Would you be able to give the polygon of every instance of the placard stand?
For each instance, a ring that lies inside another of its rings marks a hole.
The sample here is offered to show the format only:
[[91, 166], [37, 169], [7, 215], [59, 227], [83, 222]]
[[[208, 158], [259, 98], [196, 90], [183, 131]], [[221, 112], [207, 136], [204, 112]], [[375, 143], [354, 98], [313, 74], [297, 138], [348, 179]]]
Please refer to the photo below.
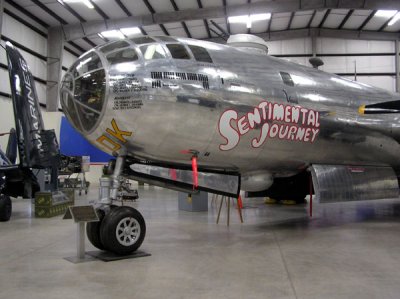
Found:
[[85, 249], [85, 224], [88, 222], [94, 222], [99, 221], [98, 216], [93, 206], [89, 205], [90, 206], [73, 206], [68, 209], [63, 218], [64, 219], [73, 219], [77, 226], [77, 252], [76, 256], [69, 257], [65, 257], [64, 259], [75, 264], [84, 262], [93, 261], [97, 259], [92, 256], [86, 254]]

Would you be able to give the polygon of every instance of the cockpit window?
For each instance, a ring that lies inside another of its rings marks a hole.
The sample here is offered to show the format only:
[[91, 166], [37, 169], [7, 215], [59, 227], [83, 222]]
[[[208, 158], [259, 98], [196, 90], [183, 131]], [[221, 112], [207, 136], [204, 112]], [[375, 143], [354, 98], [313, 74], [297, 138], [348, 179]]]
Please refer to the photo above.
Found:
[[183, 45], [179, 44], [166, 44], [166, 46], [169, 50], [171, 52], [171, 56], [176, 59], [190, 59], [190, 56], [186, 49]]
[[63, 109], [64, 113], [68, 116], [68, 118], [73, 124], [77, 129], [82, 130], [77, 114], [73, 98], [74, 98], [73, 91], [73, 79], [71, 74], [68, 73], [64, 76], [61, 89], [61, 102]]
[[71, 67], [74, 77], [78, 77], [85, 73], [101, 68], [102, 66], [100, 59], [95, 52], [91, 52], [86, 55], [82, 57], [74, 63]]
[[146, 60], [155, 59], [159, 59], [166, 58], [166, 54], [162, 46], [158, 44], [153, 44], [149, 45], [141, 46], [140, 49], [143, 54], [143, 55]]
[[147, 36], [141, 36], [143, 37], [139, 37], [133, 38], [130, 40], [137, 44], [140, 44], [151, 43], [155, 42], [155, 40]]
[[294, 83], [292, 79], [290, 74], [286, 72], [280, 72], [281, 77], [284, 83], [285, 84], [289, 86], [294, 86]]
[[104, 68], [100, 70], [86, 74], [79, 79], [75, 80], [75, 89], [74, 91], [75, 99], [78, 103], [98, 112], [102, 110], [104, 98], [105, 84], [105, 75]]
[[157, 36], [155, 37], [162, 41], [167, 42], [177, 42], [177, 40], [171, 37], [165, 36]]
[[99, 49], [103, 53], [107, 53], [113, 51], [113, 50], [123, 48], [129, 46], [129, 43], [126, 41], [118, 41], [111, 43], [107, 44]]
[[131, 48], [129, 48], [119, 51], [117, 51], [107, 55], [107, 59], [111, 65], [125, 62], [129, 62], [133, 61], [138, 60], [138, 56], [135, 50]]
[[194, 57], [197, 61], [204, 62], [212, 63], [213, 62], [208, 52], [205, 48], [198, 46], [192, 45], [188, 45], [193, 54]]
[[85, 106], [78, 104], [76, 104], [77, 112], [78, 112], [81, 123], [84, 129], [84, 130], [88, 131], [95, 126], [99, 116], [99, 113], [85, 107]]

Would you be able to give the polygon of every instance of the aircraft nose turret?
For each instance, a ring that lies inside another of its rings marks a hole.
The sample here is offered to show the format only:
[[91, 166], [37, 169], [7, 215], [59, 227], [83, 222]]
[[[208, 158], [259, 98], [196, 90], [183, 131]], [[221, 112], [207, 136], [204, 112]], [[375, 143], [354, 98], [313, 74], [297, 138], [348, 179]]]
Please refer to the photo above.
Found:
[[61, 104], [65, 114], [68, 119], [77, 130], [83, 134], [88, 134], [96, 128], [100, 120], [105, 105], [106, 83], [106, 76], [104, 67], [98, 54], [93, 51], [89, 51], [75, 62], [64, 76], [61, 89]]
[[137, 91], [139, 82], [134, 72], [141, 66], [137, 52], [134, 48], [134, 45], [126, 40], [108, 43], [98, 48], [93, 49], [81, 56], [70, 68], [64, 77], [61, 89], [61, 104], [66, 116], [75, 128], [84, 135], [89, 135], [98, 127], [104, 114], [107, 104], [108, 98], [114, 98], [121, 96], [130, 96], [132, 92]]

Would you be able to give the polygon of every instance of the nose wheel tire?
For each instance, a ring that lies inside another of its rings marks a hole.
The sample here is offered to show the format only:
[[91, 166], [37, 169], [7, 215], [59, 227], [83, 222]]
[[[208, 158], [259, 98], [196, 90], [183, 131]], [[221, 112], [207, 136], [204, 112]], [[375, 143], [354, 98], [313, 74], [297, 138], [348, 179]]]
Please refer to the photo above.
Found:
[[10, 219], [12, 211], [12, 203], [10, 197], [2, 194], [0, 194], [0, 221], [3, 222], [7, 221]]
[[105, 215], [105, 212], [101, 209], [96, 209], [96, 212], [99, 218], [99, 222], [88, 222], [86, 225], [86, 233], [88, 238], [92, 245], [101, 250], [104, 250], [104, 247], [101, 241], [100, 234], [100, 227], [103, 219]]
[[121, 206], [114, 209], [104, 217], [100, 227], [100, 233], [101, 241], [105, 249], [119, 255], [125, 255], [131, 253], [140, 247], [145, 237], [146, 231], [146, 225], [143, 216], [134, 208], [125, 206]]

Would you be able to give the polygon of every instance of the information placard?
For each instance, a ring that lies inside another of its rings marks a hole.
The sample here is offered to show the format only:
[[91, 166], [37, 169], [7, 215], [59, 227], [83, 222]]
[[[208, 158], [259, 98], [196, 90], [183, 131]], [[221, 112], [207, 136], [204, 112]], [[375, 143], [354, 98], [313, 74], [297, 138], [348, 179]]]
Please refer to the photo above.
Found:
[[92, 205], [88, 205], [86, 206], [75, 206], [69, 207], [72, 217], [76, 223], [81, 222], [94, 222], [99, 221], [99, 219], [94, 207]]

